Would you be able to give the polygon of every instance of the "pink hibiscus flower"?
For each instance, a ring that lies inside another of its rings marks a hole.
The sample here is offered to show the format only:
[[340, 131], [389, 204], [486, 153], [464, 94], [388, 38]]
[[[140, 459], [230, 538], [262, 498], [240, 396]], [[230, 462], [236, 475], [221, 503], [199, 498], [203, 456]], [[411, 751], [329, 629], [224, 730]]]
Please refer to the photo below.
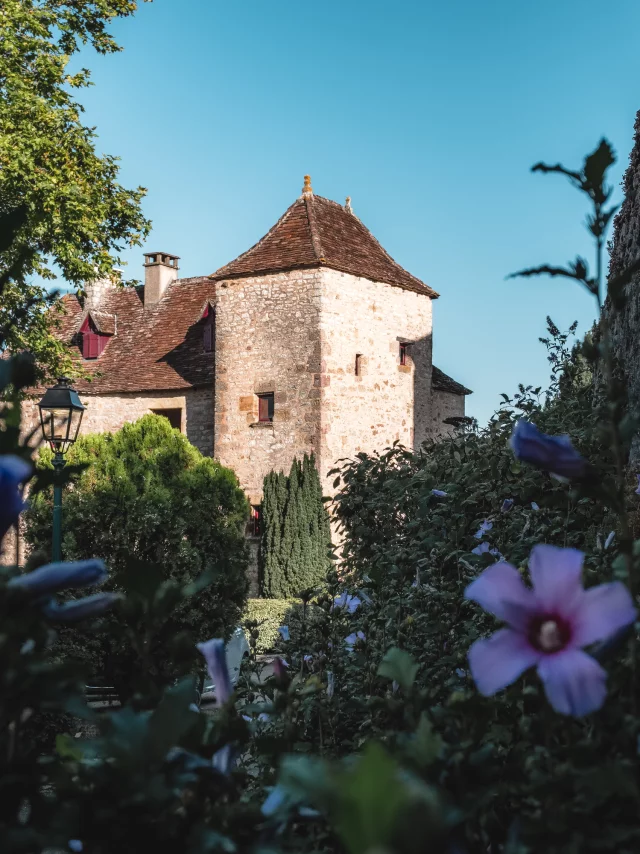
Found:
[[472, 600], [509, 625], [486, 639], [480, 639], [471, 646], [468, 656], [472, 675], [480, 692], [486, 696], [492, 695], [514, 682], [524, 671], [535, 666], [544, 686], [547, 698], [555, 710], [563, 714], [581, 716], [601, 708], [606, 696], [606, 672], [595, 659], [583, 651], [583, 647], [608, 638], [635, 620], [636, 611], [627, 588], [620, 582], [607, 583], [585, 590], [581, 581], [583, 555], [580, 551], [538, 544], [531, 552], [529, 568], [533, 589], [526, 587], [517, 569], [506, 562], [497, 563], [485, 570], [465, 591], [465, 598]]

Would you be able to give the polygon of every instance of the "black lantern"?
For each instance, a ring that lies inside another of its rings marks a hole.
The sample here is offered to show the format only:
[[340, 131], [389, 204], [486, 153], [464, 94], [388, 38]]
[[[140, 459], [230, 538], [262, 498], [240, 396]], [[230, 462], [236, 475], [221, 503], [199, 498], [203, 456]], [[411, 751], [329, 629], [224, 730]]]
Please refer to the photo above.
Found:
[[55, 455], [64, 455], [68, 449], [69, 445], [76, 442], [85, 408], [82, 404], [77, 393], [71, 386], [69, 378], [61, 377], [56, 385], [46, 391], [39, 404], [41, 424], [44, 441], [48, 442]]

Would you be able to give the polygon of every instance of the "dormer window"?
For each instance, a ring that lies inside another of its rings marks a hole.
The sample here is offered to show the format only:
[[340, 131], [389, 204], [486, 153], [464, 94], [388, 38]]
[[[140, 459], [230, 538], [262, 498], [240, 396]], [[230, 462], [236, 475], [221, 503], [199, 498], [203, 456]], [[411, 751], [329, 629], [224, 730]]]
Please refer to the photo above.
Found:
[[107, 344], [111, 335], [100, 330], [91, 315], [87, 315], [79, 331], [82, 339], [82, 355], [85, 360], [91, 360], [96, 359], [101, 355]]

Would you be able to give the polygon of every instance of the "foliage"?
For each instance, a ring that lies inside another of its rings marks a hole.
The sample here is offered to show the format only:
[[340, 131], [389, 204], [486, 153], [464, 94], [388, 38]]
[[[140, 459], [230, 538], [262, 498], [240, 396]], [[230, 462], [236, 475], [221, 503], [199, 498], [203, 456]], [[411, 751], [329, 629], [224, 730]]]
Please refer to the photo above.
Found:
[[3, 0], [0, 18], [0, 40], [4, 46], [0, 58], [0, 214], [19, 214], [21, 224], [10, 247], [0, 248], [0, 272], [12, 271], [3, 293], [0, 322], [6, 329], [5, 344], [13, 353], [29, 349], [37, 359], [37, 369], [57, 373], [70, 365], [63, 346], [50, 332], [51, 316], [46, 312], [53, 299], [33, 277], [53, 278], [56, 267], [67, 281], [81, 290], [83, 283], [102, 276], [119, 276], [114, 269], [123, 263], [118, 255], [123, 247], [140, 244], [150, 228], [140, 209], [144, 189], [127, 190], [119, 184], [117, 158], [96, 154], [96, 132], [81, 121], [82, 106], [74, 99], [74, 91], [90, 85], [90, 74], [84, 67], [72, 74], [68, 65], [83, 46], [89, 44], [102, 55], [120, 50], [107, 29], [113, 19], [130, 15], [136, 10], [136, 0]]
[[[197, 450], [161, 416], [148, 415], [112, 434], [82, 436], [68, 454], [68, 464], [87, 466], [64, 495], [63, 554], [71, 560], [92, 556], [104, 558], [112, 572], [110, 587], [130, 593], [121, 615], [108, 620], [104, 632], [90, 637], [69, 629], [61, 635], [92, 667], [94, 676], [117, 685], [127, 696], [135, 690], [139, 680], [181, 666], [180, 646], [192, 661], [194, 644], [213, 634], [226, 637], [238, 623], [245, 602], [247, 556], [244, 535], [248, 505], [233, 473]], [[51, 541], [51, 490], [36, 495], [26, 516], [26, 538], [32, 547], [48, 555]], [[178, 591], [206, 572], [213, 582], [196, 597], [180, 602]], [[161, 631], [149, 638], [144, 631], [151, 603], [165, 617]], [[127, 638], [119, 646], [113, 638], [122, 636], [111, 623], [123, 618], [140, 642]], [[51, 452], [43, 451], [40, 465], [50, 465]], [[162, 583], [162, 598], [153, 600], [152, 593]]]
[[288, 478], [282, 473], [271, 472], [264, 481], [263, 517], [264, 521], [260, 552], [260, 579], [262, 595], [268, 598], [285, 598], [299, 595], [302, 590], [317, 585], [323, 581], [330, 566], [331, 535], [329, 517], [322, 499], [322, 490], [314, 456], [305, 454], [302, 463], [294, 458]]
[[245, 624], [252, 626], [256, 623], [257, 635], [255, 642], [255, 652], [261, 654], [273, 650], [279, 639], [278, 628], [283, 625], [287, 625], [295, 621], [301, 607], [299, 600], [291, 599], [249, 599], [243, 617]]

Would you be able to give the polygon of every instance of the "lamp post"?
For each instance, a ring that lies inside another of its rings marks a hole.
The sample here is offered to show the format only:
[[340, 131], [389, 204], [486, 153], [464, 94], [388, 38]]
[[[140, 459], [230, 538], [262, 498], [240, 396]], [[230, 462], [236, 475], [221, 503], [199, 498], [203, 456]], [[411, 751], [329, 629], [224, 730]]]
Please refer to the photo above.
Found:
[[63, 377], [58, 379], [56, 385], [46, 391], [39, 403], [40, 416], [43, 438], [50, 446], [54, 454], [53, 464], [56, 476], [54, 481], [53, 510], [52, 561], [61, 561], [62, 517], [62, 488], [60, 475], [65, 465], [65, 456], [70, 445], [76, 441], [85, 408], [82, 404], [77, 393], [72, 387], [68, 378]]

